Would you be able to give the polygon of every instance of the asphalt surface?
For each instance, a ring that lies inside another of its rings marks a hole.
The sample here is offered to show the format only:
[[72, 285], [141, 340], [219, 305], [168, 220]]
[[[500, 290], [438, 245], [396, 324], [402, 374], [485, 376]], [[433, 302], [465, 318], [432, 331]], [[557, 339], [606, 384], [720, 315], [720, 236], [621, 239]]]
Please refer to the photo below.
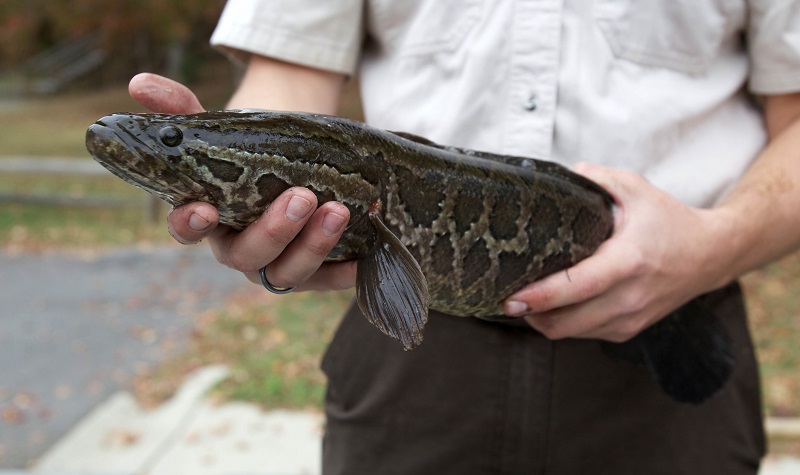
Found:
[[116, 391], [128, 388], [136, 372], [166, 358], [182, 347], [192, 327], [194, 318], [203, 311], [223, 305], [229, 294], [247, 283], [242, 275], [217, 264], [206, 246], [180, 246], [176, 244], [152, 248], [125, 248], [102, 253], [62, 253], [18, 254], [0, 251], [0, 411], [0, 468], [21, 468], [30, 464], [86, 414]]

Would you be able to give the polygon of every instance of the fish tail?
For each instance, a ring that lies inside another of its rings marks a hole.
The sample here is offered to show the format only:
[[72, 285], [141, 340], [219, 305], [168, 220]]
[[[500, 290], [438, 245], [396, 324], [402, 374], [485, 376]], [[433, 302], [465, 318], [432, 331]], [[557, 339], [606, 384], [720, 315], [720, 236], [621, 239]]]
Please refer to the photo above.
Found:
[[735, 361], [727, 332], [710, 309], [696, 298], [625, 343], [602, 342], [603, 350], [611, 356], [648, 369], [655, 381], [663, 391], [678, 401], [699, 405], [720, 391], [732, 373]]

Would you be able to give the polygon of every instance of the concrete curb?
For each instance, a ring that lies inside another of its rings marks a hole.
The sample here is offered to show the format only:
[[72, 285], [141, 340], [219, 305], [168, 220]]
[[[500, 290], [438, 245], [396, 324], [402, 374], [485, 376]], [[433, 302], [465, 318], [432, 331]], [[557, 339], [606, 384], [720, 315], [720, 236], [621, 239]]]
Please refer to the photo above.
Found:
[[800, 418], [767, 418], [765, 422], [765, 429], [767, 434], [770, 438], [791, 439], [800, 439]]
[[767, 457], [762, 464], [759, 475], [795, 475], [800, 474], [800, 460], [794, 457], [784, 456], [775, 456], [773, 457]]
[[191, 420], [205, 394], [212, 386], [226, 377], [227, 369], [223, 366], [212, 366], [199, 370], [191, 376], [172, 399], [154, 411], [143, 411], [129, 393], [119, 392], [113, 395], [103, 404], [92, 412], [43, 456], [33, 468], [33, 472], [56, 473], [60, 472], [130, 474], [147, 472], [174, 441]]
[[42, 457], [31, 472], [50, 475], [63, 474], [102, 475], [171, 475], [185, 473], [195, 475], [318, 475], [321, 467], [321, 441], [324, 418], [320, 412], [279, 410], [266, 412], [253, 404], [230, 402], [220, 405], [211, 402], [205, 396], [208, 390], [227, 375], [226, 367], [216, 366], [201, 369], [188, 378], [174, 398], [151, 412], [140, 409], [130, 394], [123, 392], [115, 394], [89, 415]]
[[321, 443], [323, 420], [323, 414], [281, 410], [265, 412], [252, 404], [240, 403], [226, 403], [221, 405], [206, 404], [181, 439], [153, 467], [147, 475], [172, 475], [176, 474], [211, 475], [319, 475], [321, 466]]

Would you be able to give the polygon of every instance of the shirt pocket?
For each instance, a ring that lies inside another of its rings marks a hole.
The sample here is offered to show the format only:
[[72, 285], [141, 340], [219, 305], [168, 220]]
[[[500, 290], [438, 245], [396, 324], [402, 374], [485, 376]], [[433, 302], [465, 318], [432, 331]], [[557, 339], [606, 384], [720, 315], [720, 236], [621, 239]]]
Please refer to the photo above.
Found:
[[480, 21], [485, 0], [371, 0], [367, 13], [367, 20], [370, 34], [381, 46], [401, 55], [427, 55], [452, 51], [463, 45], [467, 36]]
[[594, 9], [595, 19], [616, 57], [649, 66], [666, 68], [693, 74], [702, 73], [709, 67], [726, 41], [739, 32], [744, 22], [746, 7], [742, 0], [595, 0]]

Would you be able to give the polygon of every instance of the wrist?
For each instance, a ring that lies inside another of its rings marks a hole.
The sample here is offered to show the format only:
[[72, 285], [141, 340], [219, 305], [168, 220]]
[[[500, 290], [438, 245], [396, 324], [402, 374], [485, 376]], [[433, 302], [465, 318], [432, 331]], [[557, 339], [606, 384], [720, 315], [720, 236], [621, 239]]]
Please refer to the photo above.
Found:
[[708, 226], [704, 231], [707, 252], [702, 261], [710, 291], [724, 286], [736, 279], [753, 268], [751, 252], [754, 248], [758, 238], [751, 231], [743, 214], [733, 207], [729, 206], [721, 206], [716, 208], [699, 210]]

